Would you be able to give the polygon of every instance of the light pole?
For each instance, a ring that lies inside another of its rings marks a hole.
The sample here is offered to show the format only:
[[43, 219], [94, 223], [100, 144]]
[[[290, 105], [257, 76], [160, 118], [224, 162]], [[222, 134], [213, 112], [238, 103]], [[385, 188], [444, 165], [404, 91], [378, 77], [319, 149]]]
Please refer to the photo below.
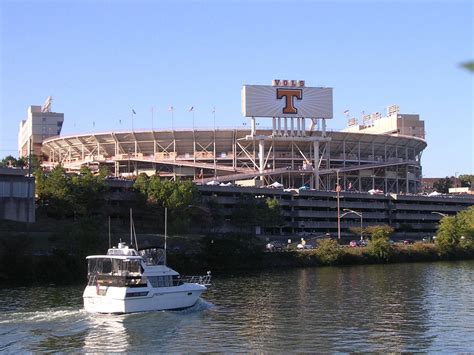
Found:
[[346, 212], [344, 213], [340, 216], [341, 218], [348, 214], [353, 213], [359, 216], [360, 218], [360, 227], [361, 231], [360, 232], [361, 240], [363, 240], [363, 215], [362, 211], [360, 212], [355, 211], [350, 209], [344, 209], [342, 210]]
[[338, 217], [337, 221], [338, 237], [339, 242], [341, 238], [340, 220], [341, 216], [340, 215], [340, 192], [341, 188], [339, 184], [339, 170], [336, 170], [336, 180], [337, 206], [337, 217]]
[[435, 211], [430, 212], [433, 214], [437, 214], [443, 217], [447, 217], [448, 215], [447, 214]]

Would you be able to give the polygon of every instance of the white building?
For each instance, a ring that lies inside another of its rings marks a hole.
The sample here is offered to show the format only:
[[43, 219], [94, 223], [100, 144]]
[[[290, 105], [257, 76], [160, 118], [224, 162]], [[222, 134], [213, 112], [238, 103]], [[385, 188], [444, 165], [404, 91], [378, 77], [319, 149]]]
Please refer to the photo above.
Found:
[[425, 139], [425, 132], [424, 121], [420, 119], [418, 114], [400, 114], [397, 105], [393, 105], [388, 107], [386, 116], [384, 118], [379, 112], [368, 115], [364, 115], [362, 119], [362, 124], [358, 124], [356, 117], [348, 120], [348, 127], [343, 130], [345, 132], [354, 132], [374, 134], [388, 134], [402, 136], [410, 136]]
[[36, 156], [40, 156], [43, 141], [48, 138], [60, 135], [64, 119], [64, 114], [62, 113], [51, 112], [52, 97], [48, 97], [48, 98], [43, 106], [29, 106], [28, 111], [28, 116], [26, 120], [22, 120], [20, 124], [18, 140], [18, 151], [19, 157], [28, 156], [30, 151]]

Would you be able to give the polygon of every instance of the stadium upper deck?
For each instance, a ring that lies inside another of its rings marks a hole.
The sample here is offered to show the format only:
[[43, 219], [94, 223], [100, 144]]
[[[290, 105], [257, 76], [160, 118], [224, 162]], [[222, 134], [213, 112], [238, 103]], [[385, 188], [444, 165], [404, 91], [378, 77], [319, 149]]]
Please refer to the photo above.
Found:
[[307, 131], [304, 136], [275, 135], [271, 129], [251, 132], [247, 129], [213, 130], [175, 130], [114, 132], [96, 133], [50, 138], [43, 142], [42, 151], [53, 164], [60, 163], [68, 169], [77, 169], [84, 164], [91, 166], [107, 165], [115, 176], [124, 176], [146, 172], [156, 172], [163, 176], [176, 176], [193, 178], [198, 184], [216, 180], [221, 182], [257, 179], [268, 185], [276, 181], [291, 189], [306, 186], [319, 190], [335, 190], [337, 176], [342, 189], [358, 191], [381, 190], [387, 192], [398, 192], [416, 193], [420, 187], [421, 171], [421, 154], [427, 143], [422, 138], [389, 134], [375, 134], [344, 132]]

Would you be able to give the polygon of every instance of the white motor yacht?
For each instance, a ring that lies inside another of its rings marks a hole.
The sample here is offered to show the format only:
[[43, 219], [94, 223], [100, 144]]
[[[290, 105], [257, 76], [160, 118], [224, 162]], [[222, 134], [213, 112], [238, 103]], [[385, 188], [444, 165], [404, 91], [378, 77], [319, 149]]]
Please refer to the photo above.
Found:
[[84, 307], [86, 311], [98, 313], [126, 313], [163, 310], [173, 310], [187, 308], [194, 305], [210, 283], [211, 276], [209, 272], [203, 276], [181, 277], [178, 272], [166, 266], [166, 255], [164, 250], [159, 248], [150, 248], [137, 250], [129, 247], [124, 243], [119, 243], [117, 248], [108, 249], [107, 255], [96, 255], [88, 256], [88, 283], [83, 293]]

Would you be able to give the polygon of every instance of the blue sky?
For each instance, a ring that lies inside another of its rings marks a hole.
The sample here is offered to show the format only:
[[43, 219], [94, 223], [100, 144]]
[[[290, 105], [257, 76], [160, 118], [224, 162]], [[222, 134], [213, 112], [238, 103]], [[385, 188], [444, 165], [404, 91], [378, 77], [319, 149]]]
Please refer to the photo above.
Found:
[[151, 129], [151, 107], [154, 106], [154, 128], [171, 128], [171, 115], [167, 107], [174, 106], [174, 128], [192, 127], [192, 115], [186, 110], [194, 105], [196, 127], [213, 127], [212, 107], [216, 107], [216, 127], [240, 127], [248, 120], [241, 115], [240, 91], [243, 84], [271, 84], [272, 79], [304, 79], [307, 86], [328, 86], [334, 88], [334, 118], [328, 125], [328, 129], [340, 129], [347, 125], [343, 110], [349, 109], [352, 115], [380, 111], [390, 104], [398, 104], [402, 113], [419, 113], [425, 122], [428, 145], [422, 159], [424, 177], [435, 177], [474, 172], [473, 75], [460, 67], [460, 63], [473, 59], [473, 1], [342, 1], [133, 1], [44, 1], [0, 0], [1, 34], [0, 156], [16, 155], [18, 126], [29, 105], [41, 105], [49, 94], [54, 97], [53, 111], [66, 113], [62, 134], [131, 129], [131, 109], [135, 109], [134, 129]]

